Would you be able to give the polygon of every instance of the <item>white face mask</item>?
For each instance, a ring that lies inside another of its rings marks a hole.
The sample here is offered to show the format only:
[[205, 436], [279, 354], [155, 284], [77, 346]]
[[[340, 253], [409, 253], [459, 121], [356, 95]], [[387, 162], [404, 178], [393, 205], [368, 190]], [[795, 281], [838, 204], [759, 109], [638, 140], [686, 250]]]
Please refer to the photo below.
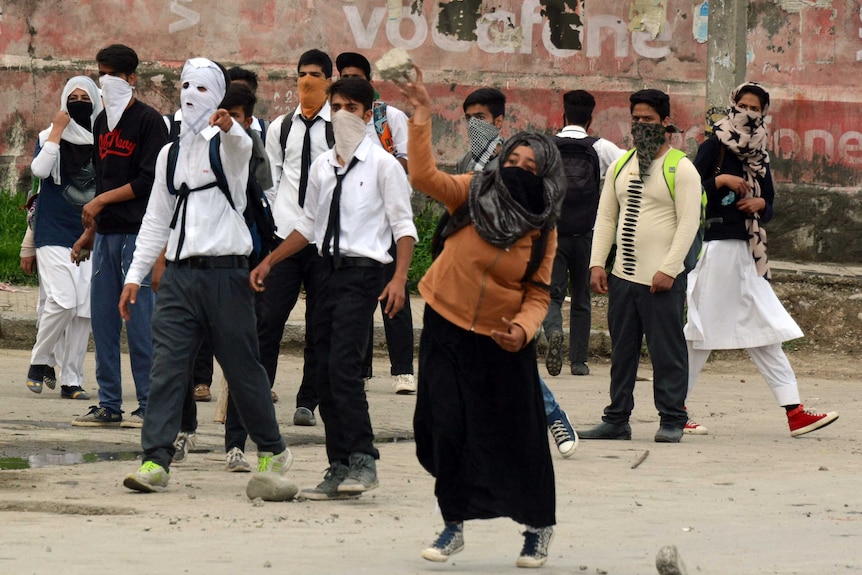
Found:
[[[224, 74], [212, 61], [202, 58], [193, 58], [186, 62], [181, 77], [182, 86], [180, 96], [182, 116], [181, 138], [190, 135], [195, 135], [208, 126], [210, 118], [217, 108], [225, 94], [225, 81]], [[200, 88], [206, 89], [201, 92]]]
[[361, 118], [345, 110], [340, 110], [332, 114], [331, 120], [335, 142], [335, 149], [336, 153], [346, 165], [352, 160], [355, 151], [362, 141], [366, 133], [366, 122]]
[[125, 80], [116, 76], [105, 74], [99, 77], [99, 81], [107, 117], [108, 130], [113, 131], [123, 114], [133, 96], [133, 87]]

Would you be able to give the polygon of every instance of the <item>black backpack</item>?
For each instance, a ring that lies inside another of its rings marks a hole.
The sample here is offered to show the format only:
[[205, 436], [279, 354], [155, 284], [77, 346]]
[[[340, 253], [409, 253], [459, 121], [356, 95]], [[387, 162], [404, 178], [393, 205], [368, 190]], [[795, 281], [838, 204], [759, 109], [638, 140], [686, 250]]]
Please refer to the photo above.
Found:
[[[276, 227], [270, 205], [250, 166], [246, 191], [247, 204], [243, 216], [250, 231], [253, 243], [253, 249], [249, 258], [251, 267], [256, 266], [262, 259], [276, 248], [280, 241], [276, 234]], [[217, 187], [222, 190], [232, 209], [236, 209], [225, 175], [219, 152], [220, 144], [220, 134], [216, 134], [209, 142], [209, 157], [212, 170], [216, 178], [215, 182], [190, 190], [184, 182], [178, 191], [173, 184], [179, 151], [179, 142], [175, 142], [170, 146], [167, 162], [167, 184], [169, 192], [179, 197], [170, 227], [175, 228], [181, 209], [183, 220], [176, 255], [177, 259], [184, 241], [185, 213], [188, 196], [191, 192]]]
[[593, 146], [598, 139], [593, 137], [575, 138], [553, 137], [554, 142], [560, 152], [567, 181], [567, 189], [560, 217], [557, 223], [558, 232], [562, 237], [587, 234], [594, 226], [601, 190], [601, 173], [598, 155]]
[[[445, 211], [439, 219], [431, 240], [431, 251], [432, 261], [437, 258], [444, 248], [445, 240], [454, 233], [468, 225], [472, 222], [468, 202], [465, 202], [452, 213]], [[530, 259], [521, 283], [529, 282], [548, 291], [551, 286], [531, 280], [532, 276], [536, 273], [541, 264], [547, 248], [547, 228], [541, 228], [539, 237], [532, 243]]]

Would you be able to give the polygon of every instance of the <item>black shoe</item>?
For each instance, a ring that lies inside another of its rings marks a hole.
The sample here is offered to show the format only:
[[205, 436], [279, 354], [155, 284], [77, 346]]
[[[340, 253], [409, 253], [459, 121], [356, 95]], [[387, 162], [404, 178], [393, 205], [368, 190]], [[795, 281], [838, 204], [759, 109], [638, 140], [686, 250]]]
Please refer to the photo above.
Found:
[[90, 395], [80, 386], [61, 386], [61, 398], [65, 399], [86, 400], [90, 399]]
[[553, 331], [548, 337], [548, 349], [545, 362], [548, 373], [552, 376], [556, 376], [560, 374], [562, 367], [563, 359], [562, 355], [563, 353], [564, 333], [557, 331]]
[[660, 443], [679, 443], [683, 436], [684, 432], [684, 427], [672, 427], [668, 425], [660, 425], [660, 426], [654, 438], [655, 442]]
[[590, 374], [589, 367], [584, 363], [571, 363], [571, 374], [577, 376], [585, 376]]
[[591, 429], [577, 432], [578, 436], [582, 439], [595, 439], [618, 440], [631, 440], [631, 428], [628, 423], [618, 424], [614, 424], [606, 422], [602, 422]]

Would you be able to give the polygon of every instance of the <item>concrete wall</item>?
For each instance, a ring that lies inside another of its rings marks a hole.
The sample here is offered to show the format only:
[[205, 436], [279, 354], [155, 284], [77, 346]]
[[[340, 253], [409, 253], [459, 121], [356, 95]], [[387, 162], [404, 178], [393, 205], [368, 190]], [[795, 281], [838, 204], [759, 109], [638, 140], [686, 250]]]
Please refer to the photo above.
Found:
[[[656, 87], [671, 93], [673, 122], [684, 131], [675, 137], [674, 144], [692, 153], [703, 138], [707, 62], [705, 3], [680, 0], [443, 0], [431, 1], [343, 0], [246, 0], [238, 3], [209, 0], [0, 0], [0, 188], [22, 187], [37, 132], [46, 126], [56, 109], [63, 84], [71, 74], [95, 72], [94, 55], [100, 47], [118, 41], [134, 47], [141, 58], [138, 97], [166, 113], [176, 107], [178, 73], [184, 59], [202, 54], [228, 65], [246, 65], [262, 74], [259, 115], [270, 119], [296, 105], [295, 66], [300, 53], [315, 46], [334, 54], [347, 50], [364, 52], [373, 62], [394, 45], [407, 49], [426, 74], [437, 111], [434, 135], [438, 158], [451, 164], [466, 145], [460, 103], [476, 86], [495, 85], [508, 93], [508, 130], [559, 128], [561, 121], [560, 93], [577, 87], [592, 90], [600, 103], [593, 130], [625, 147], [629, 141], [628, 92], [644, 87]], [[859, 261], [862, 250], [857, 231], [862, 212], [862, 130], [858, 110], [862, 64], [862, 7], [859, 0], [754, 0], [748, 10], [747, 78], [765, 83], [771, 91], [772, 162], [779, 189], [776, 219], [770, 227], [770, 248], [776, 258], [829, 261]], [[382, 96], [397, 105], [401, 97], [391, 85], [377, 84]]]

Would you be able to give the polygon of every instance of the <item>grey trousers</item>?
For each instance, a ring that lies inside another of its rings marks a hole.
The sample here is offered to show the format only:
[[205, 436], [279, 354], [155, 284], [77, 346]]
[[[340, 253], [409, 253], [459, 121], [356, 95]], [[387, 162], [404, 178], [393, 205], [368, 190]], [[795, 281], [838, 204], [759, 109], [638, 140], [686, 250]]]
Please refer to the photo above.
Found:
[[639, 362], [642, 339], [645, 335], [654, 371], [653, 389], [655, 406], [659, 413], [662, 425], [683, 428], [688, 417], [684, 408], [688, 385], [688, 359], [686, 342], [683, 333], [684, 305], [686, 293], [686, 275], [680, 274], [669, 291], [650, 294], [650, 286], [630, 282], [613, 275], [609, 276], [608, 311], [608, 322], [612, 345], [611, 362], [610, 405], [605, 408], [603, 420], [618, 425], [628, 421], [634, 406], [633, 394]]
[[154, 349], [149, 400], [141, 435], [144, 461], [153, 461], [168, 470], [174, 451], [173, 443], [179, 430], [184, 399], [189, 385], [193, 360], [203, 339], [211, 342], [214, 355], [222, 369], [243, 424], [260, 451], [280, 453], [286, 448], [278, 427], [267, 374], [259, 360], [257, 333], [252, 291], [248, 282], [248, 269], [194, 269], [169, 263], [162, 280], [151, 324]]
[[554, 331], [563, 332], [562, 306], [571, 280], [570, 331], [568, 356], [570, 364], [587, 362], [588, 357], [591, 321], [590, 273], [589, 262], [592, 239], [592, 232], [583, 235], [562, 237], [558, 237], [558, 244], [552, 270], [550, 301], [547, 314], [543, 322], [543, 328], [547, 337]]

